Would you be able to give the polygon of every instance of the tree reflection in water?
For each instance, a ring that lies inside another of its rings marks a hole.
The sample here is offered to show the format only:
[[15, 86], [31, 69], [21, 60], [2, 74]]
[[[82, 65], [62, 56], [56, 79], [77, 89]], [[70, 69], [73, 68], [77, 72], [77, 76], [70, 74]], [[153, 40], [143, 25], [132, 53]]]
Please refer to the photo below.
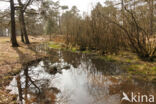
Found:
[[[143, 81], [128, 77], [123, 70], [121, 70], [118, 64], [111, 62], [106, 62], [99, 59], [94, 59], [84, 54], [80, 54], [72, 53], [65, 51], [55, 51], [53, 56], [47, 59], [41, 61], [35, 65], [26, 67], [20, 74], [21, 75], [16, 76], [16, 81], [15, 77], [10, 84], [7, 89], [10, 89], [13, 94], [19, 94], [19, 102], [24, 103], [32, 104], [30, 103], [45, 104], [101, 104], [125, 104], [120, 101], [122, 96], [122, 92], [128, 93], [131, 92], [138, 92], [141, 94], [151, 94], [156, 95], [156, 86], [152, 83]], [[17, 88], [18, 86], [18, 90], [14, 90]], [[127, 101], [126, 104], [130, 104]], [[12, 86], [15, 85], [15, 87]], [[145, 104], [147, 103], [142, 103]]]

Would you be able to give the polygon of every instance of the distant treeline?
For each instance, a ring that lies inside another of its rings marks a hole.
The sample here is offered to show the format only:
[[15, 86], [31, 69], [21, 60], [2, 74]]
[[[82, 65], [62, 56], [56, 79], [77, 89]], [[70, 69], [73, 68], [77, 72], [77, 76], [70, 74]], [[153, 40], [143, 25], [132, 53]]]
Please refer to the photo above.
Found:
[[77, 46], [80, 47], [80, 50], [97, 50], [101, 52], [103, 54], [111, 54], [115, 53], [116, 54], [121, 50], [128, 50], [136, 53], [141, 59], [148, 60], [153, 60], [156, 55], [156, 3], [152, 0], [146, 0], [148, 1], [140, 0], [134, 0], [136, 1], [128, 0], [121, 0], [119, 3], [115, 4], [111, 1], [106, 1], [104, 6], [99, 3], [95, 6], [91, 12], [91, 15], [85, 15], [83, 18], [79, 15], [78, 14], [77, 9], [73, 7], [70, 11], [68, 11], [62, 15], [62, 24], [62, 28], [61, 28], [63, 32], [66, 36], [66, 43], [73, 46]]

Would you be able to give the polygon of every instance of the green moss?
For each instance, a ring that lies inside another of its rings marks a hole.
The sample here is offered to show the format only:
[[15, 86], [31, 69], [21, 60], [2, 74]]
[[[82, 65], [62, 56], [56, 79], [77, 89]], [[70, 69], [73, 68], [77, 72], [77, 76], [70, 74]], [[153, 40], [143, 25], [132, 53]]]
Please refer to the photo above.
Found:
[[92, 52], [88, 50], [83, 51], [81, 52], [84, 53], [91, 54]]
[[140, 64], [136, 64], [128, 66], [128, 68], [127, 68], [129, 73], [134, 74], [144, 74], [144, 75], [148, 73], [149, 71], [151, 73], [151, 70], [148, 70], [148, 67], [147, 66], [143, 64], [144, 65]]
[[73, 48], [63, 49], [69, 51], [76, 53], [74, 52], [80, 52], [84, 53], [91, 54], [92, 52], [88, 50], [82, 51], [78, 51], [80, 50], [76, 47], [71, 47]]
[[133, 61], [130, 59], [126, 59], [126, 62], [131, 63]]
[[52, 42], [51, 43], [50, 41], [48, 46], [51, 48], [57, 49], [61, 49], [61, 44], [56, 43]]
[[105, 61], [114, 62], [116, 60], [112, 57], [114, 56], [106, 55], [108, 56], [97, 56], [95, 57], [101, 59]]
[[13, 78], [10, 76], [4, 76], [4, 80], [7, 80]]
[[79, 50], [79, 52], [91, 54], [91, 51], [87, 50], [83, 51], [80, 51], [78, 47], [73, 47], [70, 49], [68, 49], [69, 51], [74, 52], [78, 52]]
[[63, 48], [63, 50], [68, 51], [75, 53], [78, 52], [76, 48]]
[[150, 68], [154, 71], [156, 71], [156, 67], [154, 67]]
[[107, 56], [104, 58], [108, 61], [112, 61], [110, 62], [115, 61], [112, 56]]
[[133, 71], [139, 69], [139, 65], [131, 65], [128, 69], [129, 71]]
[[128, 71], [135, 71], [137, 69], [135, 69], [131, 67], [130, 68], [129, 66]]
[[72, 52], [76, 52], [77, 50], [75, 47], [71, 49]]

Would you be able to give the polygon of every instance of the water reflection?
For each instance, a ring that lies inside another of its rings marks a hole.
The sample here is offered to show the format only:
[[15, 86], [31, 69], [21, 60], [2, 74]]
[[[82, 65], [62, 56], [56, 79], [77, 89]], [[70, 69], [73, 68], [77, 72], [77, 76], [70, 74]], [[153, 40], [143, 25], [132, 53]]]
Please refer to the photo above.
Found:
[[[97, 59], [92, 59], [91, 57], [84, 54], [71, 53], [66, 51], [58, 51], [54, 50], [50, 52], [52, 54], [50, 58], [39, 62], [38, 65], [26, 67], [19, 75], [14, 77], [14, 78], [7, 87], [11, 92], [9, 93], [17, 94], [19, 95], [18, 100], [21, 104], [23, 103], [32, 104], [85, 104], [134, 104], [136, 103], [125, 102], [121, 102], [122, 92], [128, 93], [133, 92], [138, 92], [142, 94], [151, 94], [156, 95], [156, 87], [154, 84], [147, 82], [138, 80], [133, 78], [128, 78], [125, 74], [124, 76], [124, 71], [120, 69], [119, 65], [114, 64], [116, 63], [105, 62], [101, 60]], [[139, 104], [145, 104], [144, 102]]]

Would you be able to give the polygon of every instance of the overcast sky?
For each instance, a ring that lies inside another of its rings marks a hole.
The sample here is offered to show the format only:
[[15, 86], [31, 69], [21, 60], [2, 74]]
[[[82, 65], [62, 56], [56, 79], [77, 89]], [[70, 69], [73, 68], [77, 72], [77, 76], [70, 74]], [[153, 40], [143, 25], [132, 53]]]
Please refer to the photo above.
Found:
[[90, 11], [92, 8], [93, 7], [94, 7], [97, 2], [99, 2], [103, 4], [105, 1], [106, 0], [60, 0], [60, 4], [63, 5], [68, 5], [69, 9], [70, 8], [74, 5], [76, 5], [78, 9], [79, 9], [81, 13]]
[[[100, 2], [102, 4], [107, 0], [59, 0], [61, 5], [66, 5], [70, 8], [75, 5], [77, 6], [80, 11], [80, 13], [87, 12], [91, 12], [89, 11], [93, 8], [91, 7], [94, 7], [97, 2]], [[0, 3], [0, 9], [5, 9], [9, 7], [9, 3], [1, 2]], [[56, 1], [58, 0], [53, 0]]]

